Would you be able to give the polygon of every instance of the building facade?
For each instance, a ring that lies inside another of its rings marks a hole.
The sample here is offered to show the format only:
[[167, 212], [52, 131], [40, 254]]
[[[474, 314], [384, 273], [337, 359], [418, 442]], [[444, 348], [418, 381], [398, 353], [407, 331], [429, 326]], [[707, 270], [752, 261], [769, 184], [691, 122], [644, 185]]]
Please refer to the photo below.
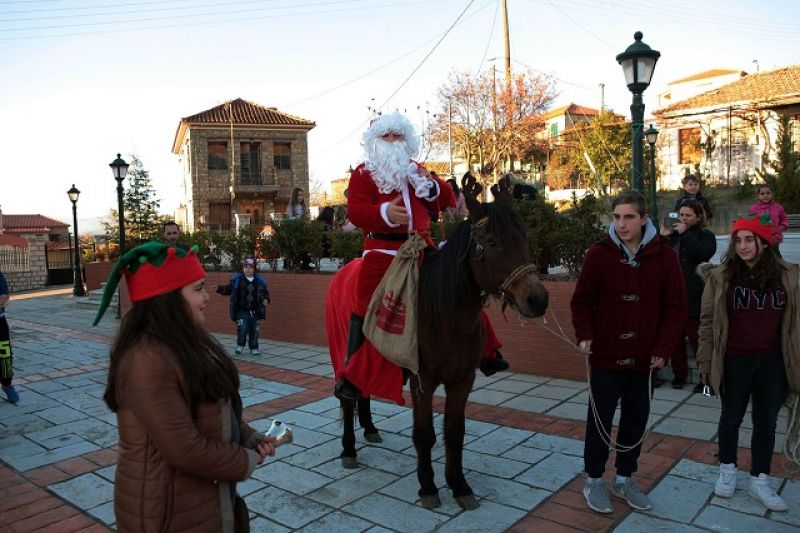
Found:
[[308, 194], [309, 171], [307, 133], [316, 126], [314, 122], [240, 99], [236, 99], [182, 119], [178, 126], [173, 145], [173, 152], [181, 157], [183, 202], [176, 214], [179, 223], [188, 231], [207, 229], [220, 232], [237, 231], [240, 227], [251, 224], [261, 228], [272, 215], [284, 213], [293, 189], [298, 186]]
[[734, 185], [747, 177], [754, 178], [776, 154], [776, 142], [780, 114], [791, 118], [796, 147], [800, 150], [800, 64], [768, 71], [734, 77], [735, 81], [653, 111], [660, 131], [656, 151], [660, 177], [658, 186], [663, 189], [680, 188], [680, 181], [685, 174], [699, 172], [707, 182]]

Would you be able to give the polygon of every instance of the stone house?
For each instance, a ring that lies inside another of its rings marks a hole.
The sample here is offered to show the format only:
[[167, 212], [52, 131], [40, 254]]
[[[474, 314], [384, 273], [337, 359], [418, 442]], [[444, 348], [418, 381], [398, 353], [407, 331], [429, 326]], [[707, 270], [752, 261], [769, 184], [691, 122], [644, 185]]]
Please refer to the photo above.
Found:
[[800, 150], [800, 64], [774, 70], [733, 76], [734, 81], [654, 110], [653, 114], [660, 131], [656, 147], [659, 172], [659, 189], [677, 189], [685, 173], [699, 171], [707, 182], [715, 183], [736, 184], [746, 177], [754, 177], [775, 155], [779, 115], [784, 114], [792, 118], [793, 137], [796, 147]]
[[240, 99], [236, 99], [182, 119], [177, 128], [172, 151], [180, 157], [183, 169], [182, 186], [184, 200], [177, 212], [178, 222], [188, 231], [204, 228], [222, 232], [229, 232], [248, 224], [263, 226], [268, 216], [284, 213], [293, 187], [302, 188], [308, 195], [309, 173], [307, 133], [316, 126], [314, 122]]
[[0, 210], [0, 268], [8, 280], [11, 290], [15, 292], [41, 288], [50, 284], [71, 283], [73, 279], [69, 240], [70, 241], [69, 224], [39, 214], [25, 215], [4, 214]]

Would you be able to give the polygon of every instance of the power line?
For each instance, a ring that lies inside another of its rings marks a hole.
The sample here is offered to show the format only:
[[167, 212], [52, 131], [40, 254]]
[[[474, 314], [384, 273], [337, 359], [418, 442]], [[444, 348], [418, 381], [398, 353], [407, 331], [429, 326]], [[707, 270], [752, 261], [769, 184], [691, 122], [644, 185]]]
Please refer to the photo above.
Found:
[[500, 0], [496, 0], [495, 9], [494, 15], [492, 19], [492, 24], [486, 46], [483, 53], [481, 61], [476, 71], [475, 78], [473, 84], [477, 79], [482, 67], [486, 59], [487, 54], [492, 41], [493, 36], [496, 25], [497, 15], [499, 8], [500, 4]]
[[404, 7], [416, 4], [429, 4], [433, 2], [442, 2], [447, 0], [425, 0], [411, 1], [408, 0], [391, 4], [375, 5], [373, 1], [364, 6], [348, 8], [322, 10], [318, 9], [304, 12], [242, 17], [230, 19], [215, 18], [211, 20], [173, 24], [152, 25], [148, 26], [79, 32], [38, 35], [30, 35], [10, 37], [0, 37], [0, 41], [11, 41], [52, 38], [83, 36], [87, 35], [114, 34], [165, 29], [180, 29], [213, 24], [217, 25], [226, 23], [247, 22], [258, 20], [301, 16], [308, 15], [322, 15], [347, 12], [358, 10], [363, 11], [369, 9], [383, 9], [395, 7]]

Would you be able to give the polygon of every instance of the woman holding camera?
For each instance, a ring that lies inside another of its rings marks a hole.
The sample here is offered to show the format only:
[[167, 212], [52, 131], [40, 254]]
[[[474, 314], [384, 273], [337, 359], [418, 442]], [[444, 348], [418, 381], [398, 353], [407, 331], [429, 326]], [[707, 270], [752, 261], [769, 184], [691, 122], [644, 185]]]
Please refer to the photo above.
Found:
[[[699, 264], [709, 261], [716, 252], [716, 239], [714, 234], [705, 227], [706, 217], [701, 203], [697, 199], [685, 199], [679, 210], [677, 219], [670, 218], [671, 225], [662, 225], [660, 232], [662, 236], [667, 237], [679, 255], [683, 273], [688, 303], [688, 318], [684, 335], [682, 335], [672, 355], [671, 362], [674, 378], [672, 382], [673, 389], [681, 389], [685, 385], [688, 375], [687, 356], [685, 342], [687, 337], [696, 355], [698, 347], [698, 335], [701, 301], [705, 282], [696, 271]], [[702, 382], [694, 391], [699, 393], [702, 389]]]
[[777, 417], [786, 396], [787, 387], [795, 393], [800, 392], [800, 319], [798, 315], [798, 266], [782, 261], [771, 246], [772, 228], [768, 215], [741, 217], [734, 221], [730, 246], [721, 265], [708, 271], [708, 278], [702, 301], [698, 362], [701, 373], [721, 395], [722, 407], [719, 423], [719, 450], [720, 472], [714, 491], [717, 496], [729, 498], [734, 495], [737, 478], [737, 454], [739, 429], [751, 397], [753, 402], [752, 417], [751, 459], [749, 494], [772, 511], [786, 511], [788, 506], [768, 483], [774, 446]]

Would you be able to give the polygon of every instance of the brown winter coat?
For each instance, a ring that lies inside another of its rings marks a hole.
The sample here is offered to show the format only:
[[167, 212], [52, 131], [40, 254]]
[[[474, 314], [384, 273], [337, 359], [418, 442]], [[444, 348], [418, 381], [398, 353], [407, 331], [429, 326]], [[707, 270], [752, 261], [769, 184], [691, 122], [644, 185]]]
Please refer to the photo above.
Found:
[[[702, 300], [699, 333], [699, 345], [697, 355], [698, 366], [701, 373], [708, 373], [714, 390], [723, 391], [724, 364], [729, 330], [729, 319], [726, 309], [726, 293], [729, 285], [724, 275], [724, 264], [710, 269], [708, 263], [698, 266], [698, 272], [707, 278]], [[798, 285], [798, 275], [800, 271], [798, 266], [781, 260], [782, 271], [781, 282], [788, 295], [786, 305], [783, 314], [781, 330], [781, 347], [789, 388], [792, 392], [800, 393], [800, 314], [799, 316], [800, 292]]]
[[230, 482], [247, 480], [257, 464], [258, 454], [252, 449], [257, 443], [259, 435], [244, 422], [240, 426], [241, 445], [231, 442], [233, 413], [229, 402], [204, 403], [191, 410], [187, 383], [175, 357], [163, 346], [142, 340], [125, 355], [120, 364], [118, 375], [118, 427], [120, 439], [115, 484], [115, 512], [118, 531], [123, 532], [167, 532], [190, 531], [194, 533], [234, 532], [234, 519]]

